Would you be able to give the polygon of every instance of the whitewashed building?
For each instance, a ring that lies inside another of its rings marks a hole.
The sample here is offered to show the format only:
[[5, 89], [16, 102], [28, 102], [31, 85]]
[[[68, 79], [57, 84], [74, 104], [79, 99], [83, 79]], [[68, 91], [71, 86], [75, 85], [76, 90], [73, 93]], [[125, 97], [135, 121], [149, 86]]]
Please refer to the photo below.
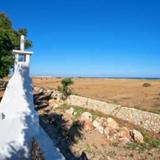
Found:
[[24, 50], [24, 45], [25, 43], [24, 36], [21, 36], [20, 50], [13, 50], [13, 54], [15, 55], [15, 68], [14, 73], [9, 82], [6, 89], [2, 100], [0, 104], [0, 160], [21, 160], [30, 159], [30, 149], [33, 138], [35, 138], [38, 143], [43, 154], [46, 160], [60, 160], [64, 159], [63, 155], [60, 152], [55, 146], [53, 142], [39, 125], [39, 118], [34, 108], [32, 92], [32, 83], [31, 79], [29, 75], [29, 69], [30, 57], [32, 52]]

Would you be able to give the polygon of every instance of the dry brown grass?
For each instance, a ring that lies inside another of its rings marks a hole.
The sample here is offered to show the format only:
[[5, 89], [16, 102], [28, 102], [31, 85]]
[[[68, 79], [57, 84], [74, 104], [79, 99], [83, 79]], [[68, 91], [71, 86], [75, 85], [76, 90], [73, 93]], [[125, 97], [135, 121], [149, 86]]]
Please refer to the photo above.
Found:
[[[130, 107], [141, 108], [139, 109], [147, 110], [155, 112], [160, 112], [160, 80], [153, 80], [131, 79], [116, 79], [94, 78], [76, 78], [75, 80], [74, 78], [73, 92], [76, 94], [108, 102], [113, 103], [119, 104], [123, 106]], [[37, 86], [40, 86], [46, 88], [57, 88], [57, 87], [60, 83], [61, 78], [33, 78], [33, 84]], [[143, 87], [143, 83], [148, 83], [152, 85], [148, 87]]]

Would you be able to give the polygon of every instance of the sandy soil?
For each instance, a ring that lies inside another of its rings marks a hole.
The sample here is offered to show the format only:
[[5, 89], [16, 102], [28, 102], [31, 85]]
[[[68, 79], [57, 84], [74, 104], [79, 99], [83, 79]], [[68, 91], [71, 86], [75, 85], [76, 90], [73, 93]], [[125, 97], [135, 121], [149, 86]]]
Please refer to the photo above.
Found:
[[[72, 86], [73, 90], [74, 93], [79, 95], [88, 97], [104, 101], [111, 103], [119, 104], [123, 106], [129, 107], [133, 107], [149, 111], [160, 113], [160, 80], [156, 80], [128, 79], [116, 79], [94, 78], [77, 78], [75, 79], [74, 80], [74, 85]], [[59, 78], [33, 78], [33, 85], [38, 86], [46, 88], [57, 88], [57, 86], [61, 84], [60, 83], [61, 79]], [[143, 83], [148, 83], [152, 85], [149, 87], [143, 87]]]

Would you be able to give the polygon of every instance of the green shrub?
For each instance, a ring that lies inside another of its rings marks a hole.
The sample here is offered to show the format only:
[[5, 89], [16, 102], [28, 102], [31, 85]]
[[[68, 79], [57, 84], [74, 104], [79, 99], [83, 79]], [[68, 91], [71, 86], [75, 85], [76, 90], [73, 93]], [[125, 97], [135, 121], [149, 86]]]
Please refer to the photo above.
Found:
[[71, 78], [64, 78], [63, 80], [62, 78], [61, 85], [62, 86], [58, 86], [58, 90], [63, 94], [63, 99], [66, 99], [70, 94], [71, 96], [72, 91], [70, 86], [73, 85], [74, 82], [73, 81]]
[[141, 86], [146, 87], [150, 87], [152, 85], [149, 83], [143, 83], [143, 85]]

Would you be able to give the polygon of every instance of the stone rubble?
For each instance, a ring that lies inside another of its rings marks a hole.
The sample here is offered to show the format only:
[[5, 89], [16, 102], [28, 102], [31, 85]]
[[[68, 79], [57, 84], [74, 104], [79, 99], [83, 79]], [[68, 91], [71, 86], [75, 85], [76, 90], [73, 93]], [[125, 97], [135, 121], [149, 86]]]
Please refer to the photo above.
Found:
[[[131, 130], [126, 127], [120, 127], [119, 123], [117, 123], [114, 119], [110, 117], [106, 118], [102, 117], [95, 117], [97, 118], [93, 120], [93, 115], [89, 112], [85, 111], [87, 112], [83, 112], [80, 117], [79, 120], [83, 125], [85, 130], [89, 131], [90, 130], [94, 129], [99, 133], [105, 136], [109, 141], [124, 144], [129, 143], [133, 141], [141, 143], [145, 142], [143, 136], [140, 131], [134, 130], [136, 129]], [[46, 90], [42, 88], [34, 87], [34, 100], [36, 108], [36, 109], [45, 108], [45, 111], [48, 112], [51, 108], [54, 109], [64, 104], [64, 102], [62, 98], [62, 94], [59, 91], [55, 90]], [[65, 111], [68, 115], [74, 116], [78, 113], [75, 112], [73, 107], [71, 107]]]
[[66, 110], [66, 113], [70, 114], [68, 115], [73, 115], [74, 111], [75, 110], [71, 107], [70, 109]]
[[89, 112], [84, 112], [81, 114], [81, 118], [79, 118], [83, 121], [92, 121], [92, 114]]
[[143, 143], [144, 141], [143, 135], [142, 135], [140, 131], [133, 129], [130, 133], [130, 134], [134, 140], [136, 142]]
[[132, 141], [132, 137], [130, 136], [130, 132], [128, 128], [126, 127], [119, 127], [119, 125], [114, 119], [110, 117], [106, 119], [101, 117], [97, 117], [93, 122], [93, 125], [97, 131], [101, 134], [102, 134], [109, 140], [113, 142], [119, 142], [123, 144], [124, 144], [128, 143]]
[[104, 129], [100, 122], [96, 120], [94, 120], [93, 123], [93, 125], [97, 131], [101, 134], [105, 133], [104, 132]]
[[34, 87], [33, 89], [33, 93], [34, 99], [35, 108], [38, 109], [44, 108], [48, 106], [55, 108], [63, 104], [62, 98], [62, 94], [58, 91], [53, 89], [51, 90], [47, 89], [49, 90], [46, 90], [42, 88], [38, 87]]
[[140, 110], [133, 108], [124, 107], [120, 106], [121, 105], [107, 103], [102, 101], [96, 100], [90, 98], [74, 95], [70, 95], [67, 99], [66, 103], [69, 105], [78, 106], [89, 110], [98, 111], [104, 114], [109, 115], [110, 115], [119, 119], [123, 120], [140, 127], [151, 132], [160, 133], [160, 115], [158, 114]]
[[4, 91], [8, 83], [7, 81], [0, 80], [0, 91]]
[[[115, 152], [119, 155], [119, 152], [121, 155], [121, 150], [126, 154], [122, 159], [126, 159], [127, 154], [129, 158], [131, 154], [137, 157], [139, 154], [139, 150], [135, 151], [137, 153], [132, 153], [132, 151], [128, 152], [129, 150], [126, 151], [125, 147], [132, 145], [132, 141], [138, 144], [144, 142], [144, 138], [141, 132], [125, 124], [124, 125], [115, 119], [113, 115], [107, 116], [95, 114], [98, 110], [96, 105], [90, 101], [88, 101], [88, 106], [90, 103], [90, 108], [88, 108], [81, 106], [84, 109], [76, 109], [77, 104], [81, 104], [81, 101], [75, 101], [74, 105], [67, 105], [66, 107], [67, 102], [62, 99], [61, 93], [53, 89], [47, 90], [40, 88], [35, 88], [34, 94], [35, 98], [35, 103], [41, 102], [48, 101], [48, 106], [41, 109], [37, 111], [44, 116], [44, 129], [48, 125], [47, 134], [49, 131], [52, 137], [54, 134], [58, 134], [54, 137], [57, 139], [57, 145], [61, 147], [62, 150], [65, 150], [65, 154], [69, 157], [68, 151], [67, 144], [72, 142], [68, 136], [72, 136], [72, 132], [76, 133], [76, 136], [82, 134], [82, 140], [75, 136], [75, 141], [74, 145], [68, 146], [70, 150], [79, 157], [81, 157], [82, 151], [85, 151], [87, 158], [95, 160], [100, 159], [115, 159], [120, 160], [122, 155], [118, 156], [114, 157], [111, 153]], [[101, 112], [105, 111], [105, 103], [102, 104]], [[119, 110], [115, 109], [113, 113], [118, 115]], [[62, 125], [62, 130], [65, 126], [63, 133], [58, 126]], [[91, 113], [90, 111], [92, 106], [93, 104], [93, 109]], [[96, 147], [97, 143], [102, 145]], [[56, 138], [62, 136], [63, 134], [63, 138]], [[89, 146], [93, 146], [93, 148], [89, 148]], [[156, 153], [155, 150], [151, 152]], [[74, 131], [78, 128], [77, 132]], [[110, 107], [112, 111], [112, 106], [110, 106]], [[52, 132], [51, 128], [54, 128]], [[148, 159], [151, 159], [151, 155]], [[93, 111], [95, 107], [95, 112]], [[55, 132], [56, 128], [58, 130]], [[66, 134], [67, 132], [68, 129], [68, 134]], [[107, 148], [110, 147], [110, 150]], [[99, 149], [99, 151], [96, 150]]]

